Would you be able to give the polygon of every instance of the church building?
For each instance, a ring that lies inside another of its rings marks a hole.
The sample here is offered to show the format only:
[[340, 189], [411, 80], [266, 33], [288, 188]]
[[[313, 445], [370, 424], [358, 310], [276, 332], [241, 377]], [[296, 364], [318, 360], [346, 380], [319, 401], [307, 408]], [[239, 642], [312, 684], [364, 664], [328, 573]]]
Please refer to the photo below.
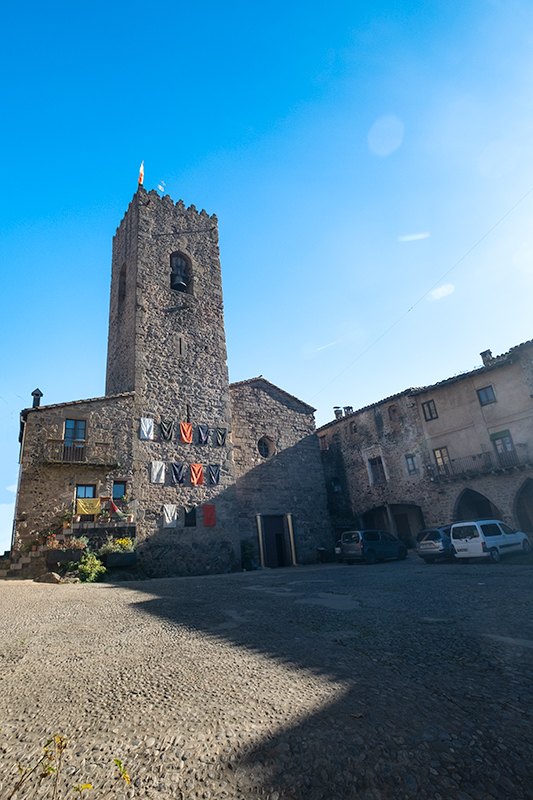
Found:
[[41, 406], [39, 390], [34, 393], [34, 406], [21, 413], [21, 468], [14, 527], [14, 545], [27, 544], [58, 523], [62, 515], [73, 515], [72, 534], [86, 535], [96, 544], [111, 534], [136, 537], [138, 558], [149, 575], [186, 575], [242, 569], [242, 553], [261, 566], [274, 567], [315, 561], [317, 547], [330, 545], [332, 537], [319, 441], [315, 431], [314, 408], [260, 377], [230, 384], [228, 378], [217, 217], [139, 186], [115, 235], [113, 245], [106, 388], [104, 397]]

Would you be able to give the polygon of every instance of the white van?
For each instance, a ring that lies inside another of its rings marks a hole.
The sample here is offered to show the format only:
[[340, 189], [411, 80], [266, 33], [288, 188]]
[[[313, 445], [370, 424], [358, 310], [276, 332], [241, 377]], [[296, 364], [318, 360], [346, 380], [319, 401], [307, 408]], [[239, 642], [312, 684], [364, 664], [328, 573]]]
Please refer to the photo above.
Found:
[[503, 555], [510, 553], [520, 553], [527, 554], [531, 552], [531, 545], [526, 534], [515, 530], [499, 520], [487, 519], [455, 523], [451, 529], [451, 543], [457, 559], [466, 559], [479, 557], [484, 558], [490, 558], [492, 562], [498, 563]]

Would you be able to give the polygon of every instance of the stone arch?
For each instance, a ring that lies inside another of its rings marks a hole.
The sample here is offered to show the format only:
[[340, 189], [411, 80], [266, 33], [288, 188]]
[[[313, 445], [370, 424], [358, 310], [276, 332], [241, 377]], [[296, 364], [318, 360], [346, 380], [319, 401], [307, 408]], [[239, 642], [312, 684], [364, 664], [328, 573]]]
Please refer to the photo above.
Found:
[[533, 479], [527, 478], [518, 491], [515, 498], [514, 509], [514, 516], [518, 526], [519, 530], [529, 534], [533, 533]]
[[171, 289], [189, 294], [193, 294], [193, 279], [190, 259], [182, 251], [176, 251], [170, 254], [170, 270], [171, 268], [170, 283]]
[[453, 521], [462, 521], [476, 519], [502, 519], [502, 514], [495, 504], [488, 498], [484, 495], [474, 490], [468, 488], [463, 490], [457, 499], [455, 506], [453, 517]]

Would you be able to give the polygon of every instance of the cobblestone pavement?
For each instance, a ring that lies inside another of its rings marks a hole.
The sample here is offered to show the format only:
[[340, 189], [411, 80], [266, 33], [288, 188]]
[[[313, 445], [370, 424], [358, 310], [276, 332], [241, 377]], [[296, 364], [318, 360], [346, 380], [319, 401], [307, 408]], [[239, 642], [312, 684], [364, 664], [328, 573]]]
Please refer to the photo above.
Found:
[[[425, 565], [411, 553], [407, 561], [355, 566], [323, 565], [220, 576], [95, 585], [55, 585], [0, 581], [0, 798], [8, 797], [19, 759], [25, 765], [50, 733], [60, 732], [70, 739], [64, 791], [87, 781], [99, 788], [112, 786], [113, 758], [123, 759], [133, 783], [112, 791], [113, 798], [269, 798], [273, 800], [397, 799], [474, 800], [533, 798], [532, 674], [533, 660], [532, 565], [525, 562]], [[88, 797], [101, 798], [105, 792], [93, 791]]]

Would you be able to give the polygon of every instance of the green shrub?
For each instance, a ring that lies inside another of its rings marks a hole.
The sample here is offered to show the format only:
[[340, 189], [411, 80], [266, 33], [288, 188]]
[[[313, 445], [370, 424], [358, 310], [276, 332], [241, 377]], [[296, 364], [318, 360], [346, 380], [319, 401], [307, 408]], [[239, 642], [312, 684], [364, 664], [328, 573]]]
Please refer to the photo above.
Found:
[[97, 580], [99, 576], [103, 575], [106, 571], [106, 569], [102, 563], [97, 557], [97, 556], [91, 553], [84, 553], [81, 561], [78, 567], [78, 573], [81, 581], [86, 582], [93, 582]]

